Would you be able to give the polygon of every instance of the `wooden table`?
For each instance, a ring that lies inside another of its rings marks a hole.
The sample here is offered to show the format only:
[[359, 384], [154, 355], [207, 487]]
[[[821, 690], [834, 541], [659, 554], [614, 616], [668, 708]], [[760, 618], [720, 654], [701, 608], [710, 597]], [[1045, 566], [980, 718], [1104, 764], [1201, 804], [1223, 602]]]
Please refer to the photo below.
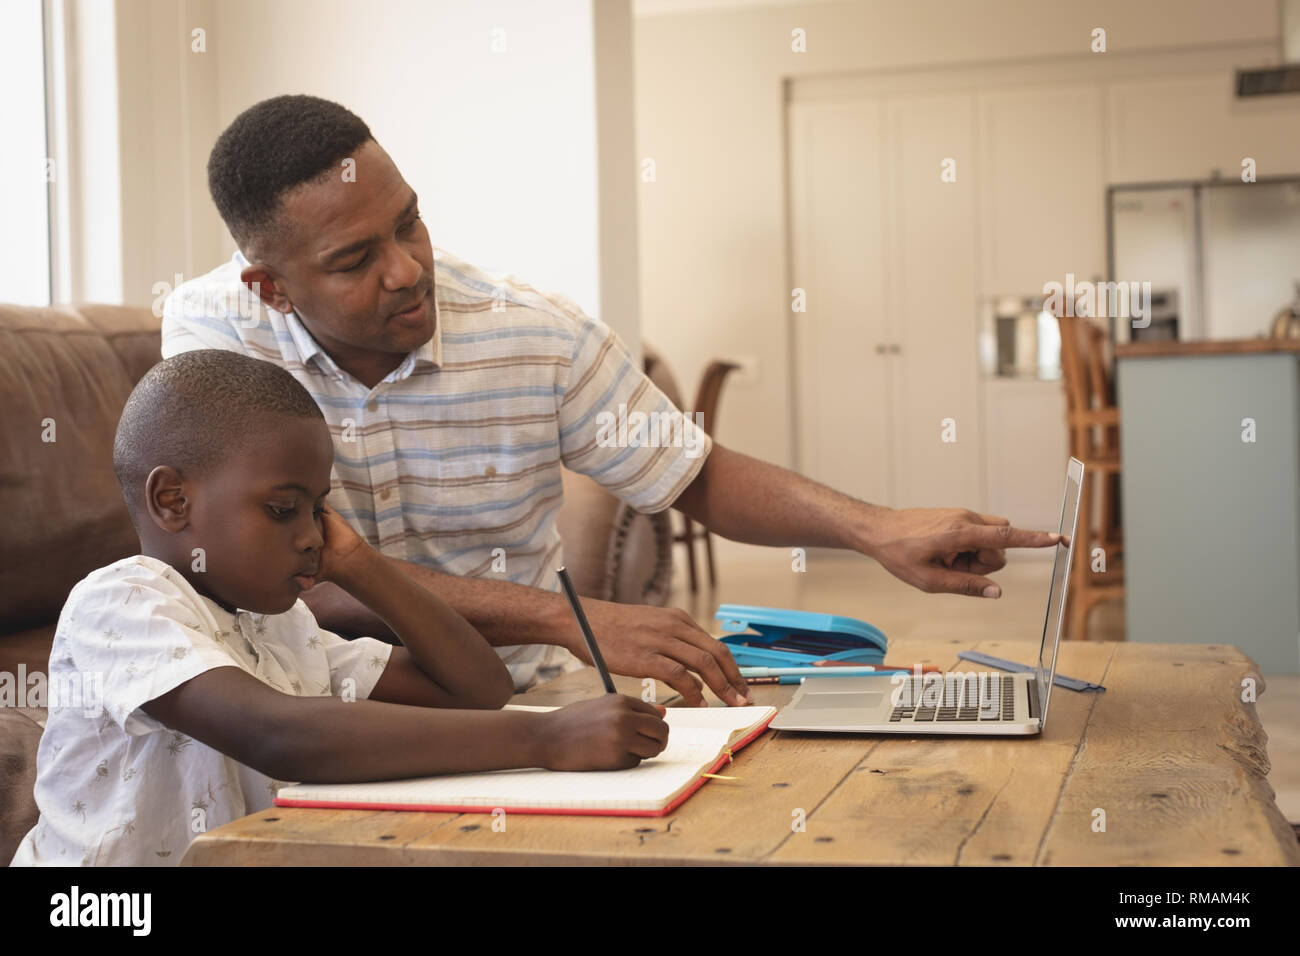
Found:
[[[1267, 780], [1266, 739], [1253, 704], [1241, 702], [1243, 679], [1264, 685], [1252, 661], [1232, 646], [1064, 642], [1059, 670], [1107, 686], [1101, 694], [1054, 689], [1046, 732], [1037, 738], [876, 737], [770, 731], [741, 752], [726, 772], [738, 780], [712, 780], [668, 818], [508, 816], [504, 832], [494, 832], [490, 815], [274, 808], [246, 817], [196, 838], [182, 865], [719, 864], [1298, 865], [1297, 838], [1279, 811]], [[559, 679], [516, 698], [515, 703], [558, 705], [599, 694], [599, 679], [591, 669]], [[929, 661], [951, 669], [976, 669], [955, 656], [969, 641], [899, 641], [892, 661]], [[1038, 647], [1022, 642], [983, 642], [974, 648], [1007, 659], [1031, 661]], [[753, 687], [756, 703], [783, 705], [794, 691], [789, 685]], [[619, 678], [620, 690], [640, 696], [640, 681]], [[1105, 812], [1105, 832], [1093, 829], [1098, 809]], [[807, 822], [801, 833], [792, 826], [801, 813]], [[661, 685], [661, 702], [672, 702]]]

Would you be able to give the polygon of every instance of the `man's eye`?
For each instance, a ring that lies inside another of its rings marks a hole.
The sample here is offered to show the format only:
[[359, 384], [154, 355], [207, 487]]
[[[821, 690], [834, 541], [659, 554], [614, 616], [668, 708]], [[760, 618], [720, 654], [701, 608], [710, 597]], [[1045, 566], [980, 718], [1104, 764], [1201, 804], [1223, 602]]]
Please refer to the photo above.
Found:
[[360, 268], [368, 261], [369, 257], [368, 253], [354, 264], [341, 270], [344, 272], [350, 272], [355, 271]]
[[293, 513], [296, 509], [291, 506], [287, 507], [283, 507], [272, 505], [267, 505], [268, 509], [275, 518], [283, 518]]
[[403, 227], [403, 231], [411, 231], [421, 219], [421, 215], [417, 213], [414, 218], [407, 222]]

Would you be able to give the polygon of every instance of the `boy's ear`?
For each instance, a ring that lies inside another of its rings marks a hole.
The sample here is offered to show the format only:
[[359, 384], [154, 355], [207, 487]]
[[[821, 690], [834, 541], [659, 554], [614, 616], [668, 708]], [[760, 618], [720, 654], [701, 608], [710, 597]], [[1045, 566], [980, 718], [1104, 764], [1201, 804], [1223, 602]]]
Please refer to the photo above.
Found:
[[251, 291], [268, 307], [278, 312], [285, 314], [293, 310], [292, 303], [284, 293], [277, 277], [267, 266], [259, 263], [251, 263], [241, 271], [240, 278]]
[[151, 521], [161, 529], [172, 534], [178, 533], [189, 525], [189, 502], [185, 496], [183, 483], [180, 473], [172, 466], [156, 466], [146, 478], [145, 493], [145, 509]]

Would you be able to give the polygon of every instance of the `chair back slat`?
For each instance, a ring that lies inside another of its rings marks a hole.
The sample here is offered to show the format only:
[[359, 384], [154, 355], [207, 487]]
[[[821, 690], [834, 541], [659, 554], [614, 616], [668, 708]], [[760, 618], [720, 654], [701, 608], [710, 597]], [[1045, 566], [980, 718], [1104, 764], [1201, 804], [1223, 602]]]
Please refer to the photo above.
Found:
[[[1061, 344], [1061, 363], [1066, 402], [1066, 413], [1070, 455], [1085, 461], [1100, 454], [1113, 452], [1109, 429], [1095, 425], [1086, 413], [1113, 408], [1115, 396], [1112, 371], [1107, 357], [1107, 335], [1090, 320], [1082, 317], [1057, 315]], [[1097, 440], [1098, 431], [1104, 436], [1102, 442]]]
[[737, 364], [719, 360], [711, 361], [704, 373], [700, 382], [693, 411], [702, 413], [703, 428], [706, 433], [713, 434], [716, 414], [724, 381], [730, 372], [739, 368]]

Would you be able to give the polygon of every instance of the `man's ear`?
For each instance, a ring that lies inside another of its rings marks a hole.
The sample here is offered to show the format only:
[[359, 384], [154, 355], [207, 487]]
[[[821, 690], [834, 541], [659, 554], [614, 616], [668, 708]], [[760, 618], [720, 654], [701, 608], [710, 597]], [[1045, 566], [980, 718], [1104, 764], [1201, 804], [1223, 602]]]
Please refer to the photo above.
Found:
[[266, 306], [278, 312], [286, 314], [293, 310], [292, 303], [285, 294], [277, 276], [265, 265], [254, 261], [241, 271], [240, 278]]
[[149, 519], [162, 530], [170, 534], [179, 533], [190, 524], [190, 501], [185, 497], [184, 485], [180, 473], [172, 466], [156, 466], [146, 478], [144, 505]]

